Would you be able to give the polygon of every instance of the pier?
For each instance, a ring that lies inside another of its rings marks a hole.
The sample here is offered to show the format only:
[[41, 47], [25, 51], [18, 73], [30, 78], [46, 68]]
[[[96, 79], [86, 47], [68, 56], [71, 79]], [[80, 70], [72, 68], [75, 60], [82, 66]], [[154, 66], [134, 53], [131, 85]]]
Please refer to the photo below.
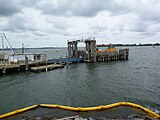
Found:
[[[85, 62], [105, 62], [121, 60], [128, 60], [129, 56], [129, 49], [120, 49], [114, 48], [114, 46], [110, 44], [109, 44], [105, 50], [103, 50], [97, 47], [95, 38], [88, 38], [86, 39], [77, 39], [69, 40], [67, 41], [68, 47], [68, 56], [67, 56], [64, 58], [60, 57], [59, 59], [47, 59], [45, 54], [21, 54], [9, 55], [8, 60], [5, 60], [3, 55], [0, 55], [0, 74], [11, 73], [23, 71], [31, 71], [35, 72], [46, 71], [64, 67], [64, 65], [67, 65], [72, 63]], [[85, 43], [85, 49], [83, 50], [78, 50], [78, 43], [81, 42]]]
[[[115, 47], [110, 44], [109, 44], [107, 49], [106, 50], [102, 50], [97, 47], [96, 49], [96, 42], [95, 38], [86, 38], [88, 39], [74, 40], [75, 39], [68, 41], [68, 52], [69, 58], [81, 58], [86, 62], [103, 62], [107, 61], [124, 60], [128, 60], [129, 56], [129, 49], [119, 49], [113, 48]], [[84, 42], [85, 44], [85, 50], [78, 50], [77, 44], [80, 42]]]

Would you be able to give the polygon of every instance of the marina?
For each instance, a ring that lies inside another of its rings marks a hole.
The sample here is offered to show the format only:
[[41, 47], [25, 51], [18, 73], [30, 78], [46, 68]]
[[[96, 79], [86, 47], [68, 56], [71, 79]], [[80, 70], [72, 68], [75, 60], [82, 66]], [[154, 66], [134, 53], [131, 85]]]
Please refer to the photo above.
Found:
[[[24, 49], [22, 46], [22, 53], [20, 54], [13, 54], [8, 56], [8, 57], [9, 58], [4, 60], [4, 56], [2, 53], [0, 56], [1, 60], [0, 69], [0, 74], [11, 73], [12, 71], [12, 73], [16, 71], [20, 72], [21, 71], [46, 71], [51, 70], [55, 68], [62, 68], [62, 64], [65, 65], [72, 64], [70, 63], [87, 62], [105, 62], [121, 60], [128, 60], [129, 56], [129, 49], [119, 49], [115, 48], [110, 44], [109, 43], [108, 48], [105, 49], [107, 50], [102, 50], [97, 47], [96, 46], [96, 40], [93, 38], [86, 38], [88, 39], [83, 39], [79, 40], [79, 39], [68, 40], [68, 53], [65, 58], [60, 57], [59, 59], [47, 59], [47, 58], [46, 54], [24, 53]], [[79, 42], [84, 42], [86, 46], [85, 45], [85, 50], [78, 50], [78, 48], [77, 46]], [[54, 64], [55, 65], [50, 65], [50, 64]], [[57, 53], [57, 48], [56, 51]]]

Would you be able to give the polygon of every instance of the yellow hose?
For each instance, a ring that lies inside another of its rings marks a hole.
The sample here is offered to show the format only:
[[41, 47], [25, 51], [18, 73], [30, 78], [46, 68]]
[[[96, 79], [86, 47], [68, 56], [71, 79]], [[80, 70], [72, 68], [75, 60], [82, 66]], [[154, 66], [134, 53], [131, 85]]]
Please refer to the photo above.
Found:
[[25, 108], [21, 109], [11, 112], [1, 115], [0, 114], [0, 119], [3, 118], [7, 117], [20, 113], [36, 108], [39, 106], [41, 107], [54, 108], [65, 109], [63, 110], [78, 111], [76, 112], [81, 111], [83, 112], [88, 111], [93, 111], [104, 110], [109, 109], [120, 106], [127, 106], [136, 108], [140, 109], [144, 111], [154, 118], [160, 118], [160, 115], [144, 107], [137, 104], [132, 103], [128, 102], [117, 102], [119, 103], [115, 103], [103, 106], [91, 107], [81, 108], [83, 107], [75, 107], [65, 106], [53, 104], [43, 104], [35, 105]]

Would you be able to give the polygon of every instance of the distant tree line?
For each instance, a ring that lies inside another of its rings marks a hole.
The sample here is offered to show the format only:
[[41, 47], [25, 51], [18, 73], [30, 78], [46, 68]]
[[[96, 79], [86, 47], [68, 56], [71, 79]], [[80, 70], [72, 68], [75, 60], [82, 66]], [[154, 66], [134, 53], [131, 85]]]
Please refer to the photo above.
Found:
[[160, 46], [160, 43], [150, 44], [144, 44], [138, 43], [140, 44], [98, 44], [97, 47], [106, 47], [110, 45], [117, 46]]

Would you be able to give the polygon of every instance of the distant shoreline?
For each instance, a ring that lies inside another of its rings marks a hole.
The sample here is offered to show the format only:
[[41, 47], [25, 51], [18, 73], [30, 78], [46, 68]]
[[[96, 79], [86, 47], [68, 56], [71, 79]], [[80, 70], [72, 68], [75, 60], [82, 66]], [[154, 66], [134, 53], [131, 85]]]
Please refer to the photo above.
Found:
[[[136, 46], [134, 47], [143, 46], [160, 46], [160, 43], [155, 43], [157, 44], [137, 44], [139, 45], [133, 44], [112, 44], [113, 46], [118, 47], [131, 47], [134, 46], [132, 47]], [[38, 47], [36, 48], [24, 48], [27, 49], [66, 49], [69, 47]], [[99, 44], [95, 46], [99, 47], [108, 47], [108, 45], [106, 44]], [[13, 48], [13, 50], [20, 50], [23, 48]], [[10, 50], [10, 48], [4, 48], [4, 50]], [[0, 50], [2, 50], [1, 47]], [[81, 48], [81, 47], [80, 46], [80, 48]], [[82, 48], [83, 48], [83, 47], [82, 46]]]
[[[27, 49], [66, 49], [68, 47], [39, 47], [37, 48], [24, 48]], [[21, 50], [23, 48], [11, 48], [14, 50]], [[10, 50], [10, 48], [4, 48], [4, 50]], [[2, 50], [1, 47], [0, 50]]]
[[[160, 46], [160, 43], [156, 43], [154, 44], [137, 44], [139, 45], [135, 44], [112, 44], [112, 46], [119, 47], [124, 47], [137, 46]], [[97, 45], [97, 47], [107, 47], [109, 45], [105, 44], [101, 44]]]

